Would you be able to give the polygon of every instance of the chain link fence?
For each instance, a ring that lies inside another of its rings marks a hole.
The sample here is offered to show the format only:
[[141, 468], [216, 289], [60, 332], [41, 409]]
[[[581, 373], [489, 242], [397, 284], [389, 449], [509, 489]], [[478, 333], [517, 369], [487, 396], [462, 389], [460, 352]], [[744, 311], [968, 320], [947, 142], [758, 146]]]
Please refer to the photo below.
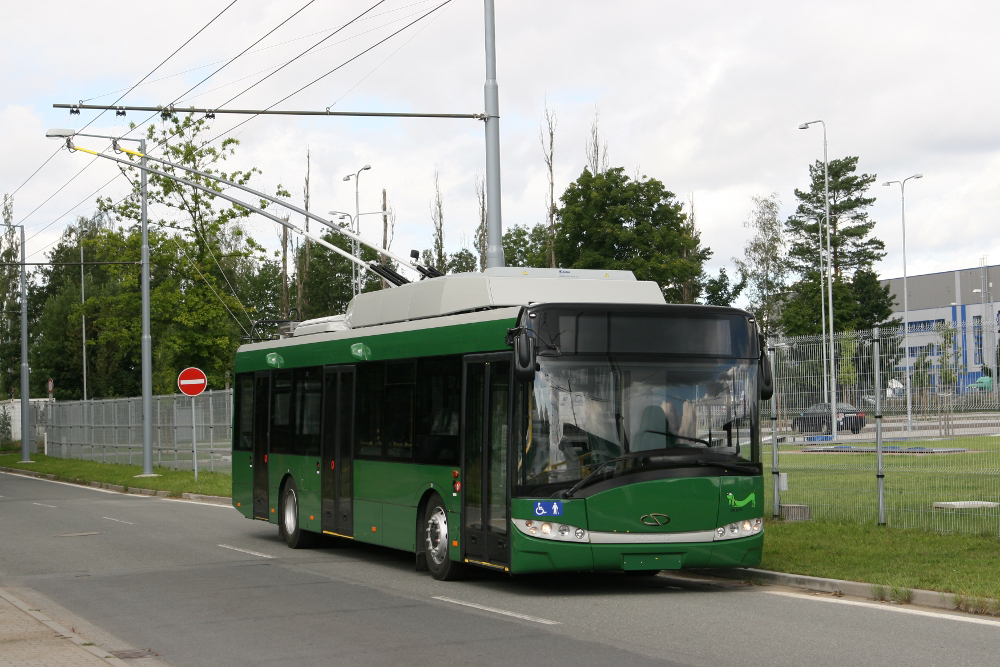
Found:
[[[930, 331], [911, 332], [904, 338], [902, 328], [837, 333], [833, 338], [833, 358], [831, 362], [829, 337], [817, 336], [772, 339], [768, 342], [775, 375], [775, 396], [762, 406], [761, 419], [765, 475], [773, 478], [774, 492], [768, 492], [767, 513], [793, 519], [831, 519], [942, 531], [1000, 535], [1000, 399], [993, 378], [997, 367], [989, 365], [994, 341], [986, 340], [987, 354], [983, 354], [984, 333], [977, 327], [939, 323]], [[836, 381], [836, 411], [830, 410], [831, 372]]]
[[[142, 397], [116, 399], [32, 403], [32, 424], [36, 440], [44, 443], [45, 453], [49, 456], [138, 465], [142, 464]], [[153, 432], [152, 445], [154, 465], [191, 471], [196, 454], [199, 469], [231, 473], [232, 392], [228, 390], [209, 390], [194, 398], [182, 395], [153, 396]]]

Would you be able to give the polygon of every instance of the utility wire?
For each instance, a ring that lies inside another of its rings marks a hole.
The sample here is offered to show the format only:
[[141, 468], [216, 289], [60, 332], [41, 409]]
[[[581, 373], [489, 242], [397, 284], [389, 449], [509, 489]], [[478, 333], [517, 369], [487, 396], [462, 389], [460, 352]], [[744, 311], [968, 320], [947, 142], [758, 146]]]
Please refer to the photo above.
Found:
[[[116, 99], [112, 106], [116, 104], [167, 62], [213, 23], [239, 0], [232, 0], [228, 5], [179, 47], [124, 93]], [[71, 182], [92, 164], [93, 159], [65, 184], [44, 202], [22, 218], [18, 224], [22, 224], [31, 215]], [[19, 190], [47, 164], [54, 157], [55, 153], [37, 169], [15, 191]], [[82, 132], [108, 111], [103, 109], [99, 114], [85, 124], [78, 132]]]
[[[215, 61], [138, 84], [136, 87], [148, 85], [196, 71], [235, 59], [237, 57], [220, 59]], [[249, 52], [251, 55], [275, 48], [336, 29], [341, 26], [313, 32]], [[361, 20], [369, 20], [392, 13], [404, 10], [417, 5], [427, 4], [433, 0], [422, 0], [396, 8], [387, 10], [379, 14], [374, 14]], [[81, 100], [81, 102], [88, 102], [120, 92], [127, 89], [122, 88]]]
[[[267, 107], [264, 111], [269, 110], [337, 71], [377, 47], [451, 2], [453, 0], [446, 0], [411, 22], [364, 50], [312, 81]], [[210, 140], [206, 141], [202, 146], [206, 145], [229, 133], [260, 115], [256, 114], [245, 119], [228, 130]]]

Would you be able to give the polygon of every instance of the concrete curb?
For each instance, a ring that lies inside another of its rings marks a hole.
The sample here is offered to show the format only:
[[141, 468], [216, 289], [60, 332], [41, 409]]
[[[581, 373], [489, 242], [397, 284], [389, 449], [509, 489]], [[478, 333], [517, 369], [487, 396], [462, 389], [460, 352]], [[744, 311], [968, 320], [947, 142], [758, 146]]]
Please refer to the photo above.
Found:
[[[750, 568], [736, 569], [704, 570], [707, 573], [726, 578], [758, 581], [785, 586], [832, 593], [839, 593], [850, 596], [876, 600], [875, 592], [879, 587], [872, 584], [803, 575], [783, 573]], [[959, 607], [955, 602], [956, 594], [950, 593], [918, 589], [911, 589], [912, 595], [911, 604], [954, 611]], [[889, 594], [889, 586], [882, 586], [885, 596]]]
[[[93, 487], [130, 495], [152, 496], [169, 499], [169, 491], [147, 489], [135, 487], [127, 487], [106, 483], [69, 478], [62, 478], [53, 474], [47, 474], [1, 466], [0, 472], [44, 479]], [[232, 506], [232, 498], [190, 493], [182, 493], [182, 499], [205, 504]]]

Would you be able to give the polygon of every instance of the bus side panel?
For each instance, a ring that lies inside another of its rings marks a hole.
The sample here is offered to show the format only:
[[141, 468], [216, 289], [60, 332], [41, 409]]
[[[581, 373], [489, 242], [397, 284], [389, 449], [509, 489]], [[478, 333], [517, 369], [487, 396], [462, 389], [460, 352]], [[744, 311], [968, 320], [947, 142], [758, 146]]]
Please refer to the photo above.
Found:
[[252, 518], [252, 469], [249, 464], [253, 452], [234, 450], [232, 454], [232, 499], [234, 507], [242, 514], [248, 518]]
[[[432, 488], [442, 497], [452, 519], [450, 525], [458, 526], [457, 518], [460, 505], [460, 495], [453, 491], [452, 486], [456, 479], [457, 466], [442, 466], [363, 460], [354, 460], [355, 502], [359, 504], [355, 511], [356, 539], [414, 552], [418, 518], [416, 512], [421, 498], [427, 490]], [[458, 539], [456, 531], [452, 539]]]
[[282, 481], [289, 476], [294, 478], [299, 494], [299, 525], [307, 531], [321, 532], [320, 511], [320, 475], [317, 474], [318, 458], [283, 454], [271, 454], [269, 459], [270, 499], [270, 522], [279, 523], [280, 494]]
[[383, 504], [379, 502], [368, 501], [355, 498], [353, 505], [353, 514], [354, 536], [357, 541], [365, 542], [382, 545], [384, 533], [383, 514]]

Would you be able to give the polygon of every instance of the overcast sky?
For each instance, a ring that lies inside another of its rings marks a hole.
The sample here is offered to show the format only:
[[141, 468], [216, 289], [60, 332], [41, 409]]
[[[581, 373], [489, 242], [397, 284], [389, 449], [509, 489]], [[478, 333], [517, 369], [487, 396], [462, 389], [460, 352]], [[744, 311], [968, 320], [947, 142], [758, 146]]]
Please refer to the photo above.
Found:
[[[600, 2], [593, 0], [498, 0], [496, 12], [504, 226], [536, 224], [544, 219], [546, 183], [538, 130], [545, 101], [556, 114], [556, 186], [559, 193], [582, 171], [589, 127], [598, 108], [612, 166], [660, 179], [683, 202], [693, 195], [704, 243], [713, 250], [712, 273], [742, 252], [751, 196], [778, 192], [785, 217], [794, 210], [794, 188], [808, 186], [807, 164], [822, 157], [822, 129], [797, 130], [799, 123], [822, 118], [828, 124], [830, 158], [858, 155], [860, 170], [878, 175], [872, 218], [889, 254], [876, 268], [884, 278], [902, 273], [899, 189], [880, 185], [920, 172], [925, 178], [907, 183], [908, 270], [910, 274], [976, 266], [983, 255], [1000, 264], [1000, 129], [996, 121], [1000, 101], [999, 6], [988, 2]], [[0, 32], [0, 192], [13, 193], [57, 148], [44, 134], [49, 127], [81, 128], [98, 112], [71, 116], [51, 103], [111, 104], [232, 0], [152, 2], [5, 2]], [[484, 124], [473, 120], [367, 120], [270, 116], [256, 118], [234, 131], [241, 143], [228, 168], [256, 166], [264, 173], [253, 182], [269, 192], [281, 182], [301, 205], [306, 149], [312, 152], [312, 210], [354, 210], [354, 185], [341, 179], [369, 163], [360, 183], [361, 211], [376, 210], [384, 187], [399, 217], [393, 250], [430, 247], [433, 170], [439, 169], [444, 201], [446, 245], [451, 252], [470, 242], [477, 222], [475, 175], [484, 168]], [[475, 113], [483, 111], [484, 51], [483, 2], [456, 0], [290, 99], [278, 108]], [[39, 261], [67, 224], [94, 209], [94, 190], [118, 199], [130, 188], [113, 163], [101, 161], [80, 172], [92, 158], [61, 151], [16, 193], [14, 218], [27, 224], [29, 261]], [[307, 1], [240, 0], [120, 103], [139, 105], [167, 104], [284, 20]], [[180, 104], [215, 108], [375, 3], [317, 0], [283, 27], [181, 100]], [[264, 108], [337, 66], [436, 6], [442, 0], [386, 0], [362, 19], [226, 106]], [[272, 222], [257, 218], [251, 226], [257, 239], [273, 247], [278, 235]], [[106, 113], [87, 132], [119, 134], [124, 120]], [[362, 223], [366, 237], [381, 238], [381, 220], [373, 215]], [[244, 118], [219, 115], [212, 131], [220, 134]], [[143, 122], [149, 115], [131, 111], [125, 121]], [[79, 144], [103, 149], [99, 139]]]

